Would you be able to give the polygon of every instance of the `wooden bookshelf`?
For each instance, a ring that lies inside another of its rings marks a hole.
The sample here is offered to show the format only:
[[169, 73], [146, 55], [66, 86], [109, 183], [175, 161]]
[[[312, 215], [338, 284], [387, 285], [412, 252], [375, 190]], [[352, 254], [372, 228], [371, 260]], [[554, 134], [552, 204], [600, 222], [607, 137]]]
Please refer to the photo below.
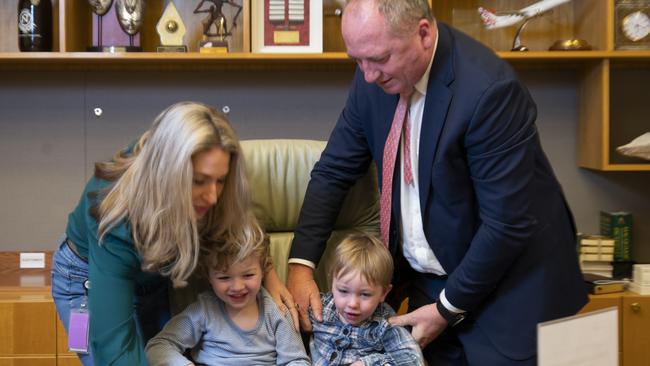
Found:
[[[481, 6], [502, 10], [520, 9], [530, 4], [529, 0], [441, 0], [433, 2], [433, 11], [438, 20], [453, 25], [492, 48], [498, 55], [518, 68], [533, 68], [542, 72], [559, 68], [574, 68], [579, 76], [579, 113], [577, 145], [578, 166], [603, 171], [650, 171], [650, 161], [620, 157], [614, 149], [638, 136], [643, 128], [640, 116], [628, 112], [641, 110], [644, 105], [633, 98], [618, 98], [619, 93], [611, 93], [628, 87], [622, 84], [633, 75], [638, 75], [638, 84], [650, 84], [650, 75], [643, 71], [650, 67], [650, 50], [634, 51], [614, 50], [614, 0], [575, 1], [564, 4], [538, 19], [531, 21], [522, 35], [522, 40], [531, 48], [530, 52], [509, 52], [516, 27], [488, 31], [481, 26], [477, 10]], [[11, 0], [0, 3], [0, 22], [3, 35], [0, 39], [0, 71], [24, 72], [45, 70], [52, 71], [171, 71], [312, 70], [316, 71], [353, 70], [354, 66], [345, 53], [340, 34], [340, 20], [332, 15], [331, 2], [325, 2], [324, 21], [324, 52], [319, 54], [273, 54], [235, 53], [211, 55], [195, 53], [154, 53], [158, 40], [155, 25], [164, 8], [164, 0], [147, 0], [147, 9], [141, 35], [141, 43], [145, 52], [137, 53], [95, 53], [83, 52], [91, 42], [92, 15], [87, 1], [67, 0], [53, 0], [55, 38], [54, 52], [38, 53], [17, 53], [16, 36], [16, 0]], [[556, 39], [579, 38], [587, 40], [594, 48], [590, 51], [547, 51]]]

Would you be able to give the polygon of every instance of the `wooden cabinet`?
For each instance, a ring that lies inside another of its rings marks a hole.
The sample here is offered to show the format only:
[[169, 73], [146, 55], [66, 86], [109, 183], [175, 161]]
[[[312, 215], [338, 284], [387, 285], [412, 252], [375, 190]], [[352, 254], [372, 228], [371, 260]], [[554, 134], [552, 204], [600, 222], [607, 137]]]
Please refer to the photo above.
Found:
[[17, 287], [9, 290], [0, 289], [0, 366], [82, 366], [76, 355], [67, 351], [67, 337], [65, 331], [58, 318], [53, 301], [48, 289], [44, 290], [21, 289]]
[[619, 313], [619, 340], [620, 362], [620, 366], [650, 366], [650, 296], [646, 295], [640, 295], [630, 292], [620, 293], [598, 295], [591, 295], [589, 303], [582, 309], [580, 313], [585, 313], [596, 310], [612, 307], [618, 307]]
[[622, 298], [621, 310], [622, 324], [621, 342], [623, 346], [623, 365], [627, 366], [636, 365], [642, 366], [650, 365], [650, 296], [644, 296], [633, 294], [628, 294]]
[[45, 252], [45, 268], [19, 269], [19, 252], [0, 252], [0, 366], [82, 366], [76, 355], [67, 351], [67, 338], [66, 333], [58, 318], [53, 300], [51, 296], [50, 275], [52, 260], [52, 252]]
[[30, 293], [9, 292], [0, 294], [0, 366], [9, 365], [44, 365], [56, 366], [56, 330], [54, 305], [50, 296], [42, 293]]

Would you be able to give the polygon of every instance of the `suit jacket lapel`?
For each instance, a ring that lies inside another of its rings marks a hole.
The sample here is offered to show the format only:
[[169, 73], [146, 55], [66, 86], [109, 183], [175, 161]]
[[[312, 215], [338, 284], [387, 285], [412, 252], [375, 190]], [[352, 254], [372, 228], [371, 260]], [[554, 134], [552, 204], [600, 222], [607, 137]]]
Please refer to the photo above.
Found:
[[430, 193], [432, 168], [440, 136], [446, 121], [446, 117], [453, 95], [449, 87], [454, 78], [453, 62], [452, 41], [450, 34], [446, 26], [438, 23], [439, 39], [432, 66], [430, 71], [420, 136], [419, 155], [418, 181], [420, 192], [420, 202], [421, 212], [424, 214], [428, 197]]

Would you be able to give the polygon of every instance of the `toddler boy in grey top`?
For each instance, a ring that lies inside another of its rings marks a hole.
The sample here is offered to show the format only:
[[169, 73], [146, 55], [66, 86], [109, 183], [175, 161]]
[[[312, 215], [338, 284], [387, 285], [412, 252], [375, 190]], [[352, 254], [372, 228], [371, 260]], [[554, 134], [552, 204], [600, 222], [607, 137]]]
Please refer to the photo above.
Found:
[[[145, 349], [149, 363], [153, 366], [217, 365], [233, 366], [252, 365], [276, 365], [309, 366], [310, 362], [300, 337], [294, 327], [289, 314], [283, 314], [262, 286], [263, 268], [268, 268], [268, 240], [259, 243], [213, 243], [208, 254], [203, 257], [212, 290], [200, 294], [197, 301], [190, 305], [181, 313], [171, 319], [160, 333], [150, 340]], [[193, 363], [183, 355], [190, 348]]]

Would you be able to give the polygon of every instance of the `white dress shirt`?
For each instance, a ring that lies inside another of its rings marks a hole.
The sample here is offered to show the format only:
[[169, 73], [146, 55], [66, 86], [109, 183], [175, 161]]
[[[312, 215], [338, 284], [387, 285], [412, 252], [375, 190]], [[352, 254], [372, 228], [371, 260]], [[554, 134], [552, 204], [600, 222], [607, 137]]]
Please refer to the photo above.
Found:
[[[431, 248], [425, 236], [420, 203], [420, 193], [418, 177], [420, 136], [427, 89], [430, 72], [434, 57], [432, 57], [426, 71], [422, 77], [415, 85], [413, 94], [411, 95], [408, 119], [410, 126], [410, 157], [404, 157], [404, 136], [402, 136], [400, 154], [400, 200], [403, 254], [413, 269], [422, 273], [430, 273], [443, 276], [447, 274]], [[404, 177], [404, 158], [410, 159], [412, 168], [413, 184], [407, 184]], [[447, 300], [443, 289], [439, 297], [443, 305], [452, 312], [460, 313], [464, 311], [455, 307]], [[437, 32], [433, 53], [435, 55], [438, 42]]]

